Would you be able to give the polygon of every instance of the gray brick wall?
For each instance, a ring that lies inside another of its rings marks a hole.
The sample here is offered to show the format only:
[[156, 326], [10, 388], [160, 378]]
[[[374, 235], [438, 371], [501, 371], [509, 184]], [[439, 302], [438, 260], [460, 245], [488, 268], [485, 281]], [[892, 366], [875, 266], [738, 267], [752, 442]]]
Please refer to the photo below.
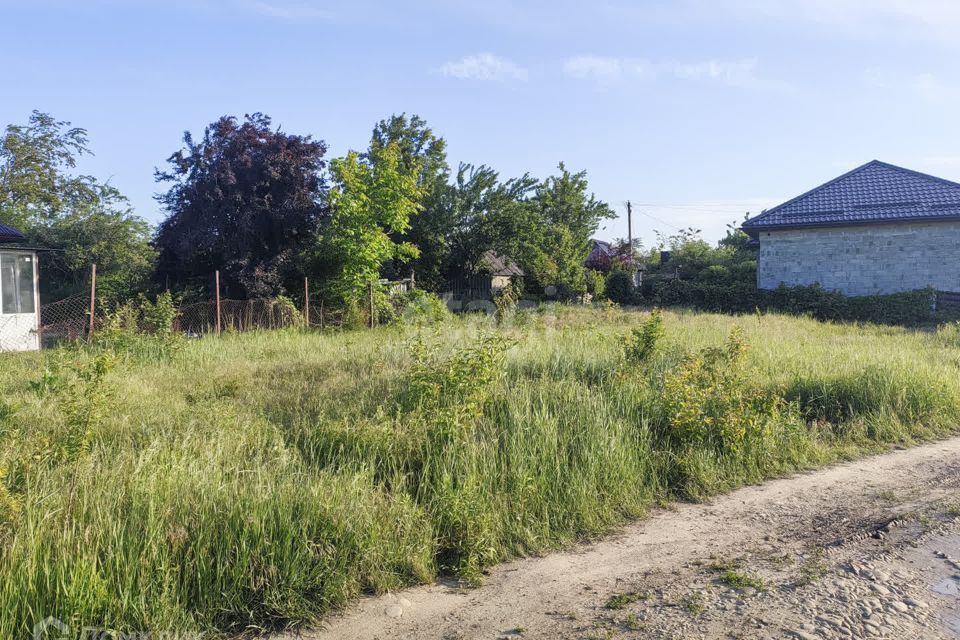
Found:
[[900, 223], [785, 230], [760, 232], [760, 252], [758, 264], [758, 285], [762, 290], [775, 288], [782, 282], [790, 286], [820, 283], [824, 288], [852, 295], [883, 294], [929, 287], [943, 291], [960, 292], [960, 222], [906, 222]]

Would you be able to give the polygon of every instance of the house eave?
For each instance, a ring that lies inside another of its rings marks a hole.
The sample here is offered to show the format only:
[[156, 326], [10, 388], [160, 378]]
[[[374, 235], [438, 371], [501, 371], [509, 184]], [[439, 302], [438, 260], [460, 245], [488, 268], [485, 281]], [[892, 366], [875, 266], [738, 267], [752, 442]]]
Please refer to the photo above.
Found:
[[46, 247], [39, 247], [16, 243], [8, 243], [0, 242], [0, 251], [15, 251], [46, 252], [62, 252], [62, 249], [53, 249]]
[[761, 232], [801, 229], [864, 226], [883, 224], [895, 224], [919, 222], [960, 222], [960, 215], [957, 216], [915, 216], [899, 218], [839, 221], [828, 222], [764, 225], [745, 225], [740, 228], [743, 231], [755, 239]]

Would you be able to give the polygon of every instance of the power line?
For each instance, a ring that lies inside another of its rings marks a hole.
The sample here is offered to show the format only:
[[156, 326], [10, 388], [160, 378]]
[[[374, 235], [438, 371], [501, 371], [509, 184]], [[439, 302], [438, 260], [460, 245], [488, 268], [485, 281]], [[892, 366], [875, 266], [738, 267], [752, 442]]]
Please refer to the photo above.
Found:
[[756, 207], [761, 204], [758, 200], [754, 202], [746, 203], [718, 202], [700, 202], [678, 203], [637, 203], [636, 206], [674, 208], [731, 208]]
[[652, 219], [677, 231], [681, 231], [681, 228], [678, 227], [642, 210], [637, 210], [640, 214]]

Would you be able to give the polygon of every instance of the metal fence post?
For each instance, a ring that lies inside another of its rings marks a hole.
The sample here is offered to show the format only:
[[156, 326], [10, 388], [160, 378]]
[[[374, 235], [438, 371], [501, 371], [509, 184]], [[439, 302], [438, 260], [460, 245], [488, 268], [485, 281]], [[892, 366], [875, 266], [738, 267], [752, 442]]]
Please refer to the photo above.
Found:
[[368, 283], [369, 301], [369, 327], [373, 329], [376, 325], [376, 315], [374, 299], [374, 285], [372, 281]]
[[304, 315], [305, 325], [308, 329], [310, 326], [310, 306], [309, 285], [309, 281], [308, 277], [304, 277], [304, 290], [305, 294], [304, 311]]
[[96, 286], [96, 263], [93, 263], [91, 269], [91, 284], [89, 317], [89, 327], [88, 338], [92, 338], [95, 330], [95, 308]]
[[215, 273], [216, 302], [216, 335], [219, 336], [221, 332], [221, 309], [220, 286], [220, 274], [218, 269]]

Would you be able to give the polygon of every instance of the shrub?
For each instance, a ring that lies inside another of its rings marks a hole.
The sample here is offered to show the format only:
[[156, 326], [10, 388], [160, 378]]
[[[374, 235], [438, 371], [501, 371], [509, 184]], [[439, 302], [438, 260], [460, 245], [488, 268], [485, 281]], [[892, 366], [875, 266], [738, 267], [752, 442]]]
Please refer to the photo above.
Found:
[[396, 311], [396, 320], [417, 325], [441, 323], [450, 317], [450, 313], [444, 301], [436, 294], [419, 289], [413, 290], [394, 296], [392, 301]]
[[607, 277], [604, 291], [607, 298], [616, 303], [624, 305], [632, 304], [635, 302], [636, 292], [635, 286], [631, 274], [622, 270], [614, 270]]
[[586, 269], [586, 281], [587, 293], [591, 294], [594, 300], [599, 300], [605, 296], [606, 278], [602, 272], [594, 269]]
[[497, 324], [501, 325], [507, 317], [511, 316], [516, 310], [519, 299], [519, 294], [516, 288], [512, 286], [508, 286], [496, 292], [493, 299], [496, 308], [495, 317]]
[[280, 313], [280, 321], [283, 326], [302, 327], [306, 323], [303, 314], [297, 307], [293, 300], [286, 296], [281, 296], [276, 297], [272, 302], [275, 309]]
[[151, 302], [145, 297], [141, 296], [140, 308], [143, 321], [143, 328], [146, 332], [156, 334], [172, 334], [173, 326], [179, 312], [177, 303], [170, 292], [166, 291], [157, 296], [155, 301]]
[[711, 449], [719, 453], [738, 454], [746, 443], [761, 443], [771, 436], [776, 425], [781, 421], [784, 404], [779, 396], [765, 389], [748, 370], [746, 363], [747, 344], [741, 330], [735, 326], [724, 346], [709, 348], [685, 355], [679, 364], [664, 375], [661, 399], [667, 424], [669, 438], [682, 449], [691, 447]]
[[623, 348], [626, 361], [630, 364], [637, 365], [646, 363], [656, 351], [665, 333], [663, 322], [662, 312], [658, 309], [654, 309], [640, 327], [633, 329], [630, 335], [625, 338]]
[[758, 290], [754, 284], [747, 282], [735, 282], [724, 284], [701, 281], [671, 280], [656, 288], [652, 293], [653, 303], [664, 306], [688, 306], [707, 311], [734, 313], [751, 313], [758, 309], [810, 316], [822, 320], [871, 322], [881, 324], [915, 325], [929, 322], [934, 318], [933, 307], [935, 293], [932, 288], [884, 295], [848, 297], [834, 291], [825, 290], [819, 285], [788, 287], [783, 285], [773, 290]]
[[731, 271], [725, 265], [709, 265], [697, 274], [697, 280], [710, 283], [725, 283], [729, 281], [731, 276]]

